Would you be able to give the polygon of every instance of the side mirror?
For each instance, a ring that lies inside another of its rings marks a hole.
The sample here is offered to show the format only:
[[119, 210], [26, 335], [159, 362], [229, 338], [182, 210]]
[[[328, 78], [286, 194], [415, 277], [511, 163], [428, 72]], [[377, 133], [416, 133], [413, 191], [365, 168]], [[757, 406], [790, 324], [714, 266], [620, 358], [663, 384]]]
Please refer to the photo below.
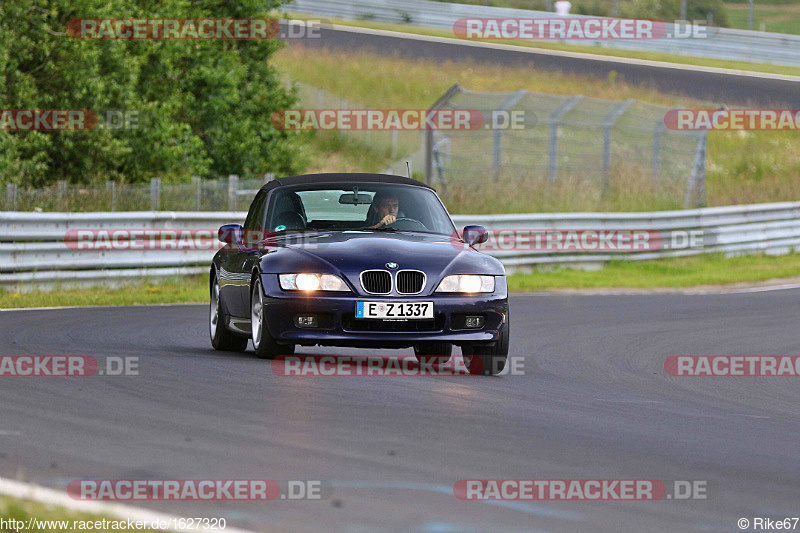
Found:
[[232, 246], [242, 244], [243, 227], [239, 224], [228, 224], [220, 227], [218, 231], [218, 240], [226, 244]]
[[463, 238], [469, 246], [485, 243], [488, 239], [489, 235], [485, 227], [477, 225], [469, 225], [464, 227], [463, 232]]

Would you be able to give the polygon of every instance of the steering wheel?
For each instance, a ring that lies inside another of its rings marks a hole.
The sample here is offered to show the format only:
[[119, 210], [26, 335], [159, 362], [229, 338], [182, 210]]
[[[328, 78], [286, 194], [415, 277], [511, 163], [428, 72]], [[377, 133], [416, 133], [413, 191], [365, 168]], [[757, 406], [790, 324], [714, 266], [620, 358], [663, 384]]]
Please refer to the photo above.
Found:
[[421, 222], [415, 219], [410, 218], [406, 217], [396, 218], [396, 220], [392, 223], [385, 226], [390, 227], [400, 230], [415, 231], [428, 231], [428, 228]]

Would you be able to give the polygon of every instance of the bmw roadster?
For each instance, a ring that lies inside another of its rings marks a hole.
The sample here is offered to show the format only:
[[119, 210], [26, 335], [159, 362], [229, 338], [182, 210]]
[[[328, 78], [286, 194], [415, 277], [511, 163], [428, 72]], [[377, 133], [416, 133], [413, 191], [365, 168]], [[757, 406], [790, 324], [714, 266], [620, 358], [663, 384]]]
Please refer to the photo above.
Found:
[[479, 226], [466, 226], [460, 235], [434, 189], [405, 177], [371, 174], [319, 174], [282, 178], [267, 183], [257, 192], [243, 226], [236, 224], [220, 227], [219, 237], [225, 246], [215, 254], [210, 273], [210, 337], [217, 350], [244, 351], [251, 340], [257, 356], [268, 359], [293, 354], [296, 346], [341, 346], [367, 348], [413, 348], [420, 362], [449, 360], [454, 345], [460, 346], [469, 373], [496, 374], [504, 368], [509, 348], [509, 313], [505, 272], [499, 260], [476, 251], [473, 246], [486, 240], [486, 230]]

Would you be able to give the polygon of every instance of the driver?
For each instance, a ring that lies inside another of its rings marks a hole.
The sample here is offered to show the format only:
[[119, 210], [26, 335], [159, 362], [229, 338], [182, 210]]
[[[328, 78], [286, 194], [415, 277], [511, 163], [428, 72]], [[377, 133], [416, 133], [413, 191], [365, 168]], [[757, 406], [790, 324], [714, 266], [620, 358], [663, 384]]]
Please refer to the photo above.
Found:
[[368, 227], [368, 229], [375, 229], [389, 225], [395, 222], [399, 213], [399, 201], [397, 197], [390, 194], [385, 196], [381, 195], [376, 195], [376, 198], [371, 208], [376, 214], [379, 221], [377, 224]]

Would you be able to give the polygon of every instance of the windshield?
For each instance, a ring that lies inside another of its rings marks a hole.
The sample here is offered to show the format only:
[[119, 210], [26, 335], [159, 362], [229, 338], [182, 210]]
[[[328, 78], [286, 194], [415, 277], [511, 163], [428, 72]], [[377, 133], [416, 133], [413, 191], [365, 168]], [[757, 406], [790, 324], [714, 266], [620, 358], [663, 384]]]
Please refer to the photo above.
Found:
[[277, 232], [287, 231], [364, 230], [411, 231], [449, 235], [453, 234], [455, 228], [447, 212], [434, 192], [426, 188], [403, 185], [364, 183], [342, 184], [338, 183], [280, 188], [271, 199], [267, 220], [267, 230]]

